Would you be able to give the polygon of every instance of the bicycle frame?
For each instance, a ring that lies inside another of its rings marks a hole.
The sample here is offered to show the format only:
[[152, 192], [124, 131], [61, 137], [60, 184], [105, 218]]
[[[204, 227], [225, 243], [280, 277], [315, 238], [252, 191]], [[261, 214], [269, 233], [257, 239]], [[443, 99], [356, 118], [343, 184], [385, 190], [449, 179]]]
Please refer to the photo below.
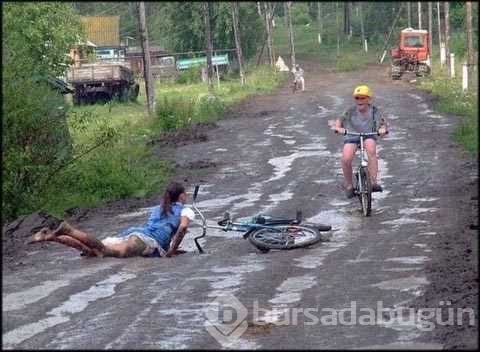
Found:
[[257, 229], [262, 228], [266, 228], [275, 229], [274, 225], [300, 224], [302, 217], [302, 212], [297, 210], [296, 219], [286, 219], [261, 216], [264, 221], [263, 223], [245, 222], [233, 222], [230, 218], [230, 214], [226, 212], [223, 219], [219, 221], [219, 225], [207, 225], [205, 216], [203, 214], [196, 205], [196, 199], [198, 195], [199, 185], [196, 185], [194, 191], [192, 207], [194, 210], [200, 217], [202, 221], [202, 234], [194, 238], [195, 244], [200, 253], [204, 253], [204, 252], [198, 241], [198, 240], [206, 235], [207, 228], [214, 229], [219, 229], [225, 231], [231, 231], [244, 232], [244, 238], [247, 238], [248, 234]]

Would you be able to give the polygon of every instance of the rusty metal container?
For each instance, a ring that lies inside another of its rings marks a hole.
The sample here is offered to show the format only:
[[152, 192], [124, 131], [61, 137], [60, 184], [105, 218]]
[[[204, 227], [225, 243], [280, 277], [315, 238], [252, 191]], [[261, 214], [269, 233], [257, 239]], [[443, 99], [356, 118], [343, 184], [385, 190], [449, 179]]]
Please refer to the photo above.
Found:
[[81, 20], [87, 35], [87, 39], [93, 43], [98, 46], [117, 46], [120, 44], [119, 27], [120, 16], [82, 16]]

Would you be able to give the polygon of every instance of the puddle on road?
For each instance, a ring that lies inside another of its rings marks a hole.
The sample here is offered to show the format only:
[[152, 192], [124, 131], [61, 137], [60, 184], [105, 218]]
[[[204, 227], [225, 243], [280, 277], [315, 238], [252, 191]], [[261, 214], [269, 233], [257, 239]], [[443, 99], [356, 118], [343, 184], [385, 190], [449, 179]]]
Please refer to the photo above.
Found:
[[386, 259], [386, 261], [397, 262], [404, 264], [421, 264], [425, 262], [430, 260], [430, 258], [425, 256], [410, 256], [406, 257], [398, 257], [390, 258]]
[[275, 295], [269, 302], [273, 304], [288, 304], [297, 302], [301, 300], [302, 295], [302, 291], [314, 287], [317, 283], [316, 276], [303, 275], [305, 276], [294, 277], [290, 277], [283, 281], [280, 286], [275, 289], [280, 292]]
[[53, 309], [45, 314], [53, 316], [31, 323], [24, 325], [7, 332], [2, 335], [3, 347], [12, 347], [56, 325], [66, 322], [70, 320], [70, 315], [83, 311], [91, 302], [95, 302], [99, 299], [111, 296], [115, 293], [115, 287], [119, 284], [136, 277], [137, 276], [130, 273], [124, 272], [112, 275], [105, 280], [99, 282], [87, 290], [73, 295], [65, 302], [60, 306]]
[[422, 236], [434, 236], [438, 234], [435, 232], [420, 232], [419, 235]]
[[327, 157], [332, 155], [328, 150], [318, 150], [316, 151], [299, 151], [294, 153], [290, 155], [280, 157], [276, 157], [269, 160], [268, 163], [274, 166], [274, 176], [273, 176], [265, 182], [274, 181], [280, 179], [285, 176], [287, 172], [291, 170], [291, 166], [294, 161], [299, 158], [302, 158], [314, 156], [318, 157], [325, 156]]
[[373, 287], [377, 287], [384, 290], [394, 290], [405, 291], [414, 290], [420, 288], [421, 286], [429, 284], [429, 281], [424, 277], [411, 276], [403, 278], [384, 281], [370, 285]]
[[411, 199], [411, 201], [416, 202], [430, 202], [438, 200], [440, 198], [431, 197], [427, 197], [425, 198], [415, 198]]
[[411, 218], [405, 217], [403, 217], [398, 219], [386, 221], [381, 222], [381, 224], [388, 225], [398, 225], [396, 226], [404, 225], [422, 223], [428, 223], [428, 221]]
[[71, 282], [68, 280], [47, 280], [43, 284], [36, 286], [32, 287], [26, 290], [5, 295], [2, 294], [2, 311], [6, 312], [14, 310], [26, 308], [27, 305], [33, 303], [42, 299], [48, 296], [57, 289], [68, 286]]
[[411, 215], [429, 212], [430, 213], [436, 212], [439, 209], [437, 208], [427, 208], [414, 207], [410, 208], [404, 209], [399, 210], [399, 214], [406, 215]]

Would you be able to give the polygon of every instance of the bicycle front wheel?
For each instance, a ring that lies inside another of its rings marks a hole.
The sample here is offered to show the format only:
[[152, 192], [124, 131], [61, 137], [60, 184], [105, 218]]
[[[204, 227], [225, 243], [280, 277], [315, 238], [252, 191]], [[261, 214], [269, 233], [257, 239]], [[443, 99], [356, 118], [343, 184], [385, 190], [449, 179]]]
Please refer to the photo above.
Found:
[[362, 212], [364, 216], [371, 216], [372, 190], [372, 186], [369, 172], [366, 167], [362, 167], [360, 171], [361, 177], [361, 190], [360, 195], [362, 208]]
[[248, 238], [252, 244], [261, 250], [270, 249], [275, 249], [286, 250], [303, 247], [315, 244], [321, 240], [320, 232], [315, 228], [310, 226], [294, 225], [279, 225], [270, 227], [260, 228], [253, 231]]

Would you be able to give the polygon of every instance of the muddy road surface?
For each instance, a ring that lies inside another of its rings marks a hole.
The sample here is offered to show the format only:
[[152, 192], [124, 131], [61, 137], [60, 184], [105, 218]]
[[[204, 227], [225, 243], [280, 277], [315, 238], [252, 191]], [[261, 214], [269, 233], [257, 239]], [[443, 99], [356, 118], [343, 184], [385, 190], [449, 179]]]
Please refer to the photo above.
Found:
[[[297, 349], [394, 348], [435, 349], [477, 346], [477, 231], [470, 228], [475, 220], [478, 173], [476, 160], [464, 154], [451, 137], [459, 118], [434, 112], [429, 98], [405, 82], [390, 82], [383, 67], [371, 67], [361, 72], [334, 73], [304, 62], [306, 74], [306, 92], [293, 94], [287, 85], [271, 94], [252, 98], [231, 109], [226, 119], [211, 125], [190, 143], [156, 145], [160, 157], [170, 157], [177, 166], [177, 179], [186, 182], [191, 191], [197, 182], [201, 185], [198, 204], [212, 225], [228, 210], [234, 218], [261, 213], [291, 216], [300, 208], [306, 221], [333, 225], [328, 241], [303, 249], [261, 253], [237, 233], [210, 230], [202, 242], [206, 254], [199, 255], [192, 238], [202, 232], [198, 224], [192, 227], [182, 246], [188, 253], [173, 258], [85, 259], [73, 250], [56, 244], [32, 245], [3, 265], [2, 343], [4, 348], [27, 349], [141, 349], [148, 348], [201, 349], [236, 348]], [[372, 216], [367, 218], [361, 214], [358, 199], [346, 199], [341, 187], [342, 179], [340, 157], [342, 138], [332, 133], [327, 124], [352, 104], [351, 91], [359, 83], [368, 83], [374, 91], [376, 104], [383, 109], [390, 125], [390, 134], [379, 142], [379, 180], [385, 192], [374, 194]], [[157, 198], [129, 200], [90, 210], [86, 215], [70, 219], [76, 226], [104, 238], [126, 227], [143, 222]], [[204, 309], [225, 299], [230, 297], [220, 310], [225, 323], [219, 325], [207, 317]], [[233, 302], [233, 295], [238, 302], [234, 308], [224, 308]], [[434, 309], [420, 314], [422, 308]], [[457, 308], [472, 309], [462, 313]]]

